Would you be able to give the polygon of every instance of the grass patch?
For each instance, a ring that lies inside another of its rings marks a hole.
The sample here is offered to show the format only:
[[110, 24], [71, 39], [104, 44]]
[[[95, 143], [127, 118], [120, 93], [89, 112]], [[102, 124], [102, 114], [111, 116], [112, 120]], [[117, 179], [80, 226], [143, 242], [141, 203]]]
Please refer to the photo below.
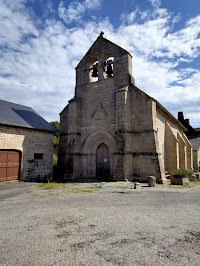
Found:
[[24, 183], [24, 181], [16, 180], [12, 181], [8, 181], [0, 182], [0, 187], [12, 184], [17, 183]]
[[170, 184], [166, 186], [167, 188], [176, 189], [185, 189], [195, 187], [191, 185], [172, 185]]
[[180, 241], [179, 245], [184, 249], [187, 250], [191, 250], [199, 248], [197, 249], [199, 249], [200, 243], [200, 242], [197, 241], [192, 243], [188, 243], [184, 241]]
[[94, 184], [89, 187], [88, 188], [92, 189], [96, 189], [101, 188], [101, 186], [97, 184]]
[[46, 196], [58, 196], [60, 194], [58, 193], [50, 193]]
[[34, 189], [39, 190], [64, 190], [68, 193], [91, 193], [95, 192], [99, 187], [100, 189], [100, 185], [95, 184], [88, 187], [82, 188], [73, 187], [75, 184], [75, 186], [79, 184], [77, 183], [64, 183], [48, 182], [50, 183], [45, 183], [41, 184], [34, 188]]
[[92, 193], [96, 192], [99, 187], [100, 189], [100, 186], [98, 185], [92, 185], [92, 186], [84, 188], [71, 188], [67, 189], [67, 192], [70, 193]]
[[115, 188], [126, 189], [130, 189], [130, 187], [125, 186], [127, 187], [123, 186], [115, 186]]
[[196, 185], [200, 185], [200, 179], [196, 179], [196, 181], [189, 181], [192, 183]]
[[54, 183], [48, 182], [50, 183], [45, 183], [41, 184], [34, 188], [35, 189], [49, 190], [54, 189], [64, 189], [66, 188], [66, 184], [62, 183]]
[[95, 191], [91, 189], [73, 189], [67, 192], [71, 193], [94, 193]]
[[178, 189], [182, 189], [193, 188], [200, 185], [200, 179], [199, 179], [195, 181], [190, 181], [189, 185], [172, 185], [170, 184], [166, 186], [167, 188]]

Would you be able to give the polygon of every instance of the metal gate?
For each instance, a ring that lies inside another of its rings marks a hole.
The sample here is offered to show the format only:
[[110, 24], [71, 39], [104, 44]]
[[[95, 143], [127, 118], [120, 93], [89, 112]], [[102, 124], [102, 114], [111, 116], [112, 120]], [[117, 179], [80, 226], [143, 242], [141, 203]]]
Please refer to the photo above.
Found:
[[6, 181], [17, 180], [19, 176], [20, 162], [20, 155], [18, 151], [10, 151], [6, 150], [4, 151], [0, 151], [0, 182], [2, 181]]
[[106, 145], [102, 143], [102, 145], [101, 143], [97, 149], [96, 156], [96, 176], [101, 180], [105, 180], [105, 181], [109, 179], [110, 175], [110, 153], [108, 148], [107, 145]]

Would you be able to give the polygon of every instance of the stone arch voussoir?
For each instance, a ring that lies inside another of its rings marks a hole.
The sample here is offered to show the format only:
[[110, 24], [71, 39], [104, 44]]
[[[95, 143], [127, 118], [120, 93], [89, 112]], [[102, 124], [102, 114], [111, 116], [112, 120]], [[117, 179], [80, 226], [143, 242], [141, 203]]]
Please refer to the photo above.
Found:
[[92, 133], [85, 139], [82, 149], [83, 154], [95, 154], [98, 147], [101, 143], [103, 143], [107, 145], [111, 154], [115, 153], [116, 151], [116, 142], [114, 138], [110, 132], [106, 131], [96, 131]]

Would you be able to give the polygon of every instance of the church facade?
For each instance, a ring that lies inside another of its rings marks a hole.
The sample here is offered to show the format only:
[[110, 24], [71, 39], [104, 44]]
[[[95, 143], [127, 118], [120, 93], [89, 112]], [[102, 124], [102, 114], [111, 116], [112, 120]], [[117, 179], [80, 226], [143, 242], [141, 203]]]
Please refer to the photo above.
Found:
[[192, 168], [192, 150], [191, 145], [184, 133], [187, 129], [157, 101], [136, 87], [134, 79], [132, 75], [132, 57], [129, 52], [115, 44], [104, 38], [102, 32], [97, 39], [76, 67], [76, 80], [75, 95], [60, 114], [60, 131], [59, 166], [62, 171], [63, 178], [73, 180], [78, 179], [121, 180], [132, 180], [137, 177], [140, 181], [147, 178], [151, 175], [156, 176], [157, 182], [164, 183], [166, 171], [170, 174], [173, 170], [181, 168]]

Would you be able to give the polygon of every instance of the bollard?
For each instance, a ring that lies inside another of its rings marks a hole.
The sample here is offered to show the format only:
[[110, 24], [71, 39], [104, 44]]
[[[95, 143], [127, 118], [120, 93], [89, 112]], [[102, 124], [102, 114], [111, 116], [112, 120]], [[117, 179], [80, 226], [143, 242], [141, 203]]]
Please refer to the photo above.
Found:
[[134, 189], [138, 190], [136, 191], [141, 191], [141, 184], [137, 182], [135, 182], [134, 185]]
[[101, 182], [101, 188], [106, 188], [106, 182]]
[[155, 187], [156, 182], [156, 178], [153, 176], [149, 176], [148, 182], [148, 186], [151, 187]]

